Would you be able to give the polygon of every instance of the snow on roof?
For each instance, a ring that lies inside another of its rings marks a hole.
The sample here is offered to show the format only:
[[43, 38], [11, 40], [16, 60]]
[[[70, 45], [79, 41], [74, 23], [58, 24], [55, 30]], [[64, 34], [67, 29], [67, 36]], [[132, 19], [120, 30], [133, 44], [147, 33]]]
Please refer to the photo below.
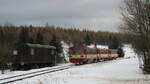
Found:
[[[97, 48], [102, 49], [109, 49], [107, 45], [97, 45]], [[96, 46], [92, 44], [92, 45], [87, 46], [90, 48], [94, 48]]]
[[49, 48], [56, 49], [56, 47], [48, 45], [35, 44], [27, 43], [26, 45], [30, 47], [34, 47], [43, 48]]

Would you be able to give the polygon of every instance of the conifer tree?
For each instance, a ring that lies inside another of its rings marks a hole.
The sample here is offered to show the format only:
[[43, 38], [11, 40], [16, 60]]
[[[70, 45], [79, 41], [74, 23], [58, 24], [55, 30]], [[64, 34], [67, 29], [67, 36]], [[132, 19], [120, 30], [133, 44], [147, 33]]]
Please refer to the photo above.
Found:
[[43, 44], [44, 42], [44, 38], [40, 31], [38, 31], [35, 41], [35, 43], [39, 44]]
[[110, 40], [109, 45], [109, 49], [118, 49], [120, 46], [119, 40], [114, 36], [112, 39], [112, 37], [108, 38], [110, 39], [109, 42]]
[[86, 34], [86, 38], [85, 36], [84, 41], [85, 45], [89, 45], [93, 42], [91, 42], [91, 39], [89, 35], [90, 34]]
[[29, 36], [27, 28], [22, 28], [19, 36], [18, 43], [16, 44], [22, 44], [31, 42], [31, 38]]
[[57, 38], [55, 34], [54, 34], [50, 43], [49, 44], [56, 47], [56, 53], [57, 51], [56, 58], [57, 62], [61, 62], [62, 60], [61, 54], [62, 52], [62, 45], [59, 39], [58, 40], [58, 36]]

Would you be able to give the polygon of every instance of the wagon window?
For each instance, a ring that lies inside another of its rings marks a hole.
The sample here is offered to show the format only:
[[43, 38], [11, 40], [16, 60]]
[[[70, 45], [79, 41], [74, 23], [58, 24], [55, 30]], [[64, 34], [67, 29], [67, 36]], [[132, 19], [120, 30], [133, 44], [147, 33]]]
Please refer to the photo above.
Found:
[[16, 50], [14, 50], [13, 53], [13, 55], [18, 55], [18, 51]]
[[55, 51], [53, 50], [51, 50], [51, 55], [54, 55], [55, 53]]
[[31, 48], [31, 55], [34, 55], [34, 50], [35, 49]]

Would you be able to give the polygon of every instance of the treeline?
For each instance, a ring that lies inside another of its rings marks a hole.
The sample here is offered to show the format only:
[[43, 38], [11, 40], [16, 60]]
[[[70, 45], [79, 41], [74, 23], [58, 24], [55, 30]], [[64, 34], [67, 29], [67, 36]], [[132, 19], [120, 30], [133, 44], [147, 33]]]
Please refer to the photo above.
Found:
[[14, 48], [22, 43], [26, 43], [43, 44], [48, 44], [57, 46], [58, 48], [58, 52], [61, 53], [61, 48], [59, 48], [61, 46], [60, 41], [64, 41], [69, 44], [69, 43], [75, 45], [87, 45], [95, 43], [98, 44], [105, 45], [109, 45], [112, 39], [113, 38], [118, 40], [122, 42], [127, 42], [129, 41], [129, 37], [128, 36], [124, 34], [108, 32], [94, 31], [84, 30], [86, 29], [81, 30], [76, 28], [69, 28], [67, 29], [62, 27], [48, 26], [31, 26], [33, 25], [27, 26], [20, 26], [6, 25], [4, 26], [0, 26], [0, 62], [6, 61], [6, 59], [5, 58], [10, 56], [13, 54], [11, 53], [13, 49]]
[[35, 27], [31, 25], [29, 26], [0, 26], [0, 42], [6, 41], [7, 44], [7, 42], [16, 43], [18, 41], [19, 37], [23, 34], [28, 34], [23, 36], [29, 36], [28, 42], [33, 43], [38, 43], [42, 40], [43, 41], [39, 43], [46, 44], [48, 44], [52, 39], [54, 34], [57, 38], [57, 39], [62, 40], [64, 41], [73, 43], [75, 45], [79, 45], [81, 42], [81, 44], [85, 43], [89, 41], [89, 43], [97, 42], [98, 44], [107, 45], [108, 45], [110, 38], [115, 37], [123, 42], [129, 42], [129, 38], [128, 36], [124, 34], [108, 32], [104, 32], [98, 31], [98, 32], [87, 30], [81, 30], [76, 28], [72, 28], [68, 29], [60, 27], [48, 26], [42, 27], [38, 26]]

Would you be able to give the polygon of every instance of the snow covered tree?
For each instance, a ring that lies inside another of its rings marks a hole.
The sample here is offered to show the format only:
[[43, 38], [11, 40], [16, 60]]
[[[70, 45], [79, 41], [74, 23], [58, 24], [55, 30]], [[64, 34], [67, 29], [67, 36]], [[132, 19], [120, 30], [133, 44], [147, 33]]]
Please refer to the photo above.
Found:
[[132, 36], [133, 37], [132, 40], [133, 47], [134, 47], [136, 51], [139, 55], [138, 57], [144, 61], [140, 63], [144, 63], [142, 67], [143, 67], [143, 70], [149, 73], [150, 73], [150, 0], [124, 0], [125, 6], [124, 4], [122, 16], [123, 16], [123, 23], [121, 27], [124, 31], [125, 32]]

